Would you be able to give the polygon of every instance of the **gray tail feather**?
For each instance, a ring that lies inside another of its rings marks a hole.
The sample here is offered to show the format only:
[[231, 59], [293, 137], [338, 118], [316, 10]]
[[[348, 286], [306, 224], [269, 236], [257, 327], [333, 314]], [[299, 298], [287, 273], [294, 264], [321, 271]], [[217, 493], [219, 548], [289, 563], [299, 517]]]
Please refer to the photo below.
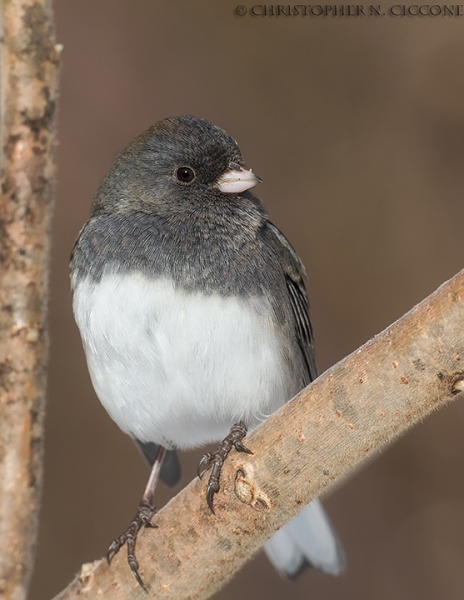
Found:
[[331, 575], [339, 575], [345, 568], [345, 556], [341, 545], [320, 501], [316, 498], [288, 523], [275, 533], [272, 538], [265, 543], [264, 549], [271, 562], [281, 574], [289, 578], [295, 578], [307, 567], [313, 567]]
[[[168, 450], [165, 455], [160, 473], [160, 478], [168, 487], [174, 487], [180, 481], [181, 475], [181, 466], [179, 458], [175, 450]], [[151, 442], [144, 443], [138, 440], [134, 440], [151, 467], [153, 465], [158, 449], [158, 445]]]

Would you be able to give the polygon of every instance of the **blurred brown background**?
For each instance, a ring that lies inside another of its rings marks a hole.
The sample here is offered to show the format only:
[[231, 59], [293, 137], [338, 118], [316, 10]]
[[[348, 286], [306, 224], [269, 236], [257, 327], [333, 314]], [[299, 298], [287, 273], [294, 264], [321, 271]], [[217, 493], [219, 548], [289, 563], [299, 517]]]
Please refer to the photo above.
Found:
[[[82, 563], [99, 557], [132, 516], [149, 472], [131, 441], [120, 432], [101, 407], [92, 390], [72, 314], [67, 265], [73, 241], [87, 217], [93, 193], [118, 152], [136, 135], [164, 116], [187, 113], [206, 117], [238, 139], [246, 160], [264, 180], [257, 193], [263, 198], [276, 224], [287, 234], [306, 263], [320, 370], [324, 370], [396, 319], [463, 266], [464, 168], [464, 18], [266, 18], [238, 17], [232, 1], [56, 0], [57, 40], [64, 44], [59, 129], [57, 198], [54, 231], [51, 312], [51, 354], [46, 446], [46, 473], [37, 561], [30, 599], [47, 600], [67, 584]], [[357, 472], [324, 501], [342, 540], [349, 560], [346, 575], [334, 580], [310, 571], [293, 584], [276, 575], [261, 553], [216, 597], [250, 599], [439, 600], [463, 598], [464, 577], [464, 405], [457, 403], [431, 418]], [[193, 477], [199, 453], [184, 456], [184, 484]], [[159, 507], [170, 497], [166, 490], [159, 489]]]

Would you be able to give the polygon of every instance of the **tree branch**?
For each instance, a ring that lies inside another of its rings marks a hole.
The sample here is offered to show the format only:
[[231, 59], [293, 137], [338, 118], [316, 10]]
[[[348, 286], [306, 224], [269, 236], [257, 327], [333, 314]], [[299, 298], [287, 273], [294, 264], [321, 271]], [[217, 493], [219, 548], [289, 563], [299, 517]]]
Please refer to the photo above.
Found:
[[[159, 512], [155, 519], [160, 529], [141, 531], [138, 548], [138, 556], [144, 581], [149, 585], [149, 597], [160, 599], [205, 599], [211, 597], [260, 547], [264, 541], [308, 503], [381, 446], [391, 441], [434, 410], [444, 405], [464, 390], [464, 269], [394, 324], [326, 372], [249, 436], [245, 444], [255, 452], [253, 456], [233, 453], [224, 469], [220, 492], [215, 499], [216, 516], [210, 513], [205, 501], [205, 484], [196, 479]], [[125, 552], [121, 551], [109, 568], [103, 560], [84, 565], [75, 580], [55, 600], [66, 600], [100, 597], [118, 600], [147, 597], [136, 583], [127, 565]]]
[[48, 290], [48, 270], [52, 208], [54, 123], [56, 101], [58, 63], [51, 17], [51, 0], [1, 0], [1, 103], [0, 116], [2, 144], [1, 165], [0, 243], [0, 435], [0, 598], [19, 600], [25, 598], [31, 573], [37, 532], [37, 517], [42, 477], [42, 443], [48, 339], [46, 329]]

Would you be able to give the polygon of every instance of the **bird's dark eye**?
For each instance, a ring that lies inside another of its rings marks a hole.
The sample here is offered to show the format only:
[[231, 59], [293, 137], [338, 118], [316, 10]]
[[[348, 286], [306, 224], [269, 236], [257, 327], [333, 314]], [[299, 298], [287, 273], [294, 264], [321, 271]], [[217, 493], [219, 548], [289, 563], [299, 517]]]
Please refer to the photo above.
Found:
[[195, 178], [195, 174], [193, 170], [191, 168], [187, 167], [182, 167], [177, 170], [176, 175], [178, 180], [184, 183], [190, 183]]

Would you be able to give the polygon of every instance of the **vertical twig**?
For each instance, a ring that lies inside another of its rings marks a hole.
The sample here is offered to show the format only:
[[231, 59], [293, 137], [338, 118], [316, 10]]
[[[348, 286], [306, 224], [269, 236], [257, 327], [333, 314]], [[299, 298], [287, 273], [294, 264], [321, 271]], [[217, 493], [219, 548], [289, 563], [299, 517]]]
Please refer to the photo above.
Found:
[[6, 600], [17, 600], [25, 598], [31, 573], [36, 539], [38, 510], [42, 476], [43, 422], [48, 341], [47, 330], [48, 271], [54, 171], [53, 153], [57, 90], [59, 48], [55, 47], [51, 5], [51, 0], [1, 0], [1, 99], [0, 120], [2, 147], [1, 162], [0, 243], [0, 597]]

